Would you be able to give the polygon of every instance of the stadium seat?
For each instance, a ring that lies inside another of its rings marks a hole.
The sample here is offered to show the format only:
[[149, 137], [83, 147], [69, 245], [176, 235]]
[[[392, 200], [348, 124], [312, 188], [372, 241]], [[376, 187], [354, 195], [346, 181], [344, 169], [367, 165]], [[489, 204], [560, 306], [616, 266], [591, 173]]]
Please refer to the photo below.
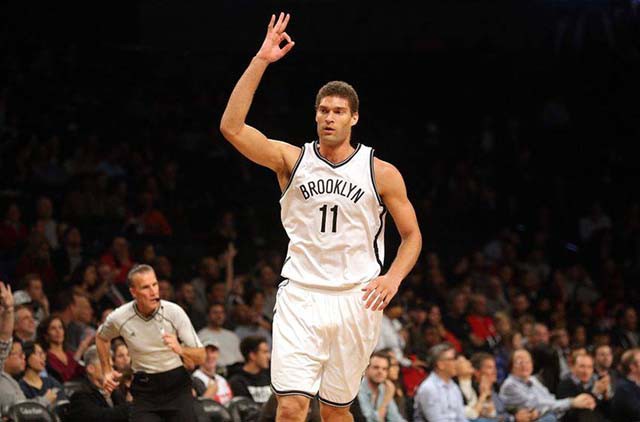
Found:
[[258, 421], [261, 411], [262, 405], [255, 403], [251, 398], [240, 396], [232, 398], [227, 407], [232, 417], [233, 422], [253, 422]]
[[206, 416], [208, 421], [213, 422], [233, 422], [234, 420], [227, 409], [221, 404], [211, 399], [207, 398], [199, 398], [197, 401]]
[[80, 381], [68, 381], [62, 384], [67, 398], [71, 398], [74, 393], [78, 391], [83, 389], [85, 385], [84, 382]]
[[56, 403], [56, 404], [53, 409], [53, 412], [59, 421], [65, 421], [69, 413], [70, 407], [70, 401], [68, 400], [61, 400]]
[[14, 422], [56, 422], [57, 420], [55, 416], [45, 407], [38, 403], [30, 401], [25, 401], [13, 405], [8, 409], [7, 414], [8, 419]]

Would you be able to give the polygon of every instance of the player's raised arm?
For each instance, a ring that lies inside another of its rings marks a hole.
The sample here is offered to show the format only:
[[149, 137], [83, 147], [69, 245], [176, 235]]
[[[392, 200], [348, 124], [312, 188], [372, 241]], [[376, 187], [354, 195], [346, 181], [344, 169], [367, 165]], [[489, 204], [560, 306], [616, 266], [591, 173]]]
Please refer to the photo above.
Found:
[[258, 130], [246, 124], [246, 117], [250, 108], [254, 94], [268, 65], [278, 60], [288, 53], [295, 44], [285, 31], [290, 18], [289, 14], [280, 13], [279, 18], [272, 14], [265, 39], [260, 49], [247, 68], [237, 83], [231, 95], [221, 120], [220, 129], [225, 138], [242, 154], [253, 161], [280, 173], [286, 168], [285, 154], [292, 146], [279, 142], [270, 140]]

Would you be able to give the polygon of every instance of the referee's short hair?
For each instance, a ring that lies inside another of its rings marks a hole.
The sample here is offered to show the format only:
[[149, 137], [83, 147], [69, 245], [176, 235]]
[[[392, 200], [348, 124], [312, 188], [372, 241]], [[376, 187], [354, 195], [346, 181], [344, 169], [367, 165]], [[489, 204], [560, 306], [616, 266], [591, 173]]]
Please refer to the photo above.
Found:
[[258, 351], [261, 343], [267, 343], [266, 337], [260, 336], [248, 336], [241, 341], [240, 346], [240, 351], [244, 358], [245, 362], [248, 362], [250, 353], [254, 353]]
[[129, 287], [133, 287], [133, 278], [135, 275], [150, 272], [154, 272], [154, 270], [150, 265], [144, 264], [137, 264], [139, 265], [134, 265], [132, 269], [128, 272], [127, 279], [127, 286]]

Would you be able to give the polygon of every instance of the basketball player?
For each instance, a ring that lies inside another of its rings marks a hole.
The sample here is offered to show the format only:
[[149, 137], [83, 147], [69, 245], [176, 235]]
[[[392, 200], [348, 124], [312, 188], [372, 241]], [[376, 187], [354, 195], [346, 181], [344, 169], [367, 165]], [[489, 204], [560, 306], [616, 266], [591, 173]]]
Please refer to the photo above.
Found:
[[[288, 251], [282, 270], [283, 281], [278, 291], [273, 324], [273, 345], [271, 365], [272, 389], [278, 397], [277, 421], [303, 421], [311, 399], [317, 394], [321, 403], [321, 414], [324, 421], [352, 421], [348, 408], [357, 395], [361, 379], [378, 337], [382, 310], [396, 293], [401, 282], [415, 264], [421, 248], [421, 237], [414, 210], [408, 199], [403, 179], [395, 167], [374, 157], [371, 147], [351, 144], [351, 129], [358, 121], [358, 96], [348, 83], [333, 81], [321, 88], [316, 99], [316, 119], [318, 141], [307, 143], [302, 148], [271, 139], [245, 123], [254, 93], [268, 65], [281, 59], [295, 44], [285, 30], [291, 16], [281, 13], [277, 19], [272, 15], [264, 42], [233, 90], [221, 121], [221, 132], [247, 158], [274, 171], [282, 191], [280, 202], [283, 225], [290, 239]], [[403, 239], [396, 257], [386, 275], [380, 275], [384, 254], [384, 220], [388, 209]]]
[[110, 394], [118, 385], [121, 374], [113, 369], [110, 357], [110, 341], [119, 336], [123, 337], [129, 349], [134, 377], [130, 389], [133, 399], [130, 420], [138, 422], [157, 421], [195, 421], [191, 389], [192, 383], [191, 378], [184, 366], [182, 359], [198, 366], [205, 361], [205, 351], [185, 311], [178, 305], [168, 301], [160, 300], [158, 283], [154, 270], [149, 265], [138, 265], [131, 269], [127, 277], [127, 281], [134, 300], [115, 309], [99, 328], [96, 343], [104, 379], [104, 389]]

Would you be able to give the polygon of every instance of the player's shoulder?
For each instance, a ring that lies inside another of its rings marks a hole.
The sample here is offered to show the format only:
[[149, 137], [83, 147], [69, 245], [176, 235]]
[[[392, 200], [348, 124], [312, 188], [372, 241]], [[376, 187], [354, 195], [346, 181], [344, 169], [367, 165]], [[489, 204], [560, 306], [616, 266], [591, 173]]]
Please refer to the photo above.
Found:
[[384, 160], [374, 157], [373, 167], [377, 186], [381, 195], [388, 189], [403, 183], [402, 175], [396, 166]]

